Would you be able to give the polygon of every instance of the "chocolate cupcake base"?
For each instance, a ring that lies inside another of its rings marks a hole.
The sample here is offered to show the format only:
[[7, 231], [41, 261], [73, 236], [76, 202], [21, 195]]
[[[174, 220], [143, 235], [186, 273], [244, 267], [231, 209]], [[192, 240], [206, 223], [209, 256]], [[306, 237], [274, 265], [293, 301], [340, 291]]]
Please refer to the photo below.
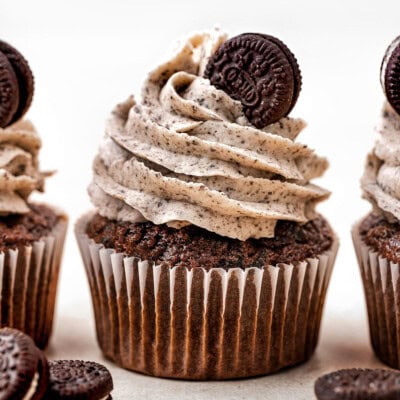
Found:
[[75, 230], [89, 281], [94, 309], [98, 342], [104, 354], [124, 368], [155, 376], [185, 379], [221, 379], [240, 378], [267, 374], [305, 361], [312, 355], [317, 343], [324, 301], [338, 246], [336, 238], [329, 250], [317, 257], [293, 264], [282, 264], [260, 268], [194, 268], [161, 266], [133, 257], [129, 257], [96, 243], [86, 235], [86, 225], [93, 216], [90, 212], [78, 221]]
[[[18, 226], [13, 223], [14, 229], [7, 220], [9, 227], [8, 234], [15, 234], [9, 238], [4, 234], [1, 240], [0, 261], [0, 327], [11, 327], [22, 331], [31, 336], [34, 340], [37, 346], [43, 349], [47, 346], [52, 330], [57, 287], [62, 254], [67, 227], [67, 218], [61, 211], [45, 206], [39, 206], [40, 210], [34, 212], [50, 212], [57, 220], [48, 233], [40, 238], [40, 233], [43, 228], [34, 218], [38, 217], [33, 213], [33, 223], [37, 222], [38, 226], [31, 226], [31, 233], [26, 226]], [[24, 242], [24, 238], [32, 238], [36, 240]], [[4, 241], [11, 240], [9, 244]]]
[[382, 255], [366, 244], [360, 232], [361, 225], [364, 221], [364, 219], [353, 227], [352, 232], [353, 241], [361, 274], [366, 301], [368, 315], [371, 344], [376, 355], [381, 361], [393, 368], [400, 369], [400, 266]]

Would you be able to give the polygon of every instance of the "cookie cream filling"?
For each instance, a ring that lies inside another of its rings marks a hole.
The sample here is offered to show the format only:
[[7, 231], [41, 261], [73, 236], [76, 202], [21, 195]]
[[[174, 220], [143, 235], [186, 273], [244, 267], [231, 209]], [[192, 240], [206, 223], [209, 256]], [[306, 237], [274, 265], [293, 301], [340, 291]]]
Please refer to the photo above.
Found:
[[166, 224], [177, 229], [190, 223], [224, 236], [245, 240], [249, 238], [273, 237], [277, 220], [288, 220], [304, 223], [315, 216], [315, 204], [329, 196], [328, 191], [310, 183], [312, 179], [321, 176], [328, 165], [326, 159], [319, 157], [306, 146], [294, 141], [305, 125], [302, 119], [283, 118], [279, 121], [262, 129], [257, 129], [249, 123], [244, 114], [241, 104], [213, 86], [202, 77], [209, 58], [226, 39], [226, 35], [214, 31], [190, 37], [170, 59], [152, 72], [144, 83], [141, 99], [137, 102], [132, 98], [117, 106], [107, 124], [105, 135], [93, 165], [94, 177], [89, 189], [91, 199], [101, 215], [113, 219], [134, 222], [149, 220], [156, 224]]
[[44, 179], [48, 174], [40, 172], [39, 168], [38, 155], [41, 145], [41, 141], [33, 125], [28, 120], [22, 120], [4, 129], [0, 129], [0, 215], [15, 214], [23, 214], [28, 212], [27, 199], [31, 192], [35, 190], [43, 191], [44, 183]]
[[22, 400], [31, 400], [34, 396], [38, 387], [39, 381], [39, 374], [40, 373], [36, 372], [33, 377], [31, 385], [29, 389], [25, 395]]
[[379, 135], [373, 151], [369, 154], [361, 184], [364, 197], [371, 202], [374, 207], [384, 213], [390, 221], [400, 220], [400, 142], [399, 138], [400, 132], [400, 117], [386, 101], [383, 108], [381, 118], [377, 130]]

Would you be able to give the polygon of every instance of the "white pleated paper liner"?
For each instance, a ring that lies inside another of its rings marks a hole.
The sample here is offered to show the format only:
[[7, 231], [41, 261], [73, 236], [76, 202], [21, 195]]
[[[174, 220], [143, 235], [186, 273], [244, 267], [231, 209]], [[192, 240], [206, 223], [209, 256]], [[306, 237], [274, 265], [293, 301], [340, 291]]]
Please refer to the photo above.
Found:
[[93, 302], [98, 342], [104, 354], [122, 367], [151, 375], [187, 379], [226, 379], [262, 375], [305, 361], [312, 355], [317, 343], [324, 301], [338, 246], [336, 237], [332, 249], [316, 258], [295, 264], [243, 269], [197, 268], [190, 270], [181, 266], [170, 268], [123, 255], [96, 243], [85, 234], [85, 228], [93, 213], [83, 215], [76, 225], [75, 231], [88, 277]]
[[0, 327], [6, 326], [21, 330], [31, 336], [40, 348], [45, 348], [51, 335], [59, 272], [65, 236], [67, 228], [67, 217], [55, 208], [55, 212], [62, 217], [49, 235], [29, 245], [15, 249], [11, 249], [0, 253]]
[[381, 361], [394, 368], [400, 369], [400, 266], [381, 256], [371, 248], [364, 243], [359, 232], [361, 221], [354, 226], [352, 230], [352, 236], [363, 283], [368, 315], [371, 343], [376, 355]]

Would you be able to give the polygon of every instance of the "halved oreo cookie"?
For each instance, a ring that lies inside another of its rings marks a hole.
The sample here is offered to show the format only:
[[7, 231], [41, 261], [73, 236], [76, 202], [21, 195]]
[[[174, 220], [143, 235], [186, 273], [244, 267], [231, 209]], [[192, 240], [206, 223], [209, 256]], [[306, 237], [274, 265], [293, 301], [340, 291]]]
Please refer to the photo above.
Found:
[[223, 90], [234, 99], [241, 102], [246, 116], [253, 125], [260, 128], [275, 122], [289, 113], [296, 103], [301, 87], [301, 73], [296, 58], [283, 42], [272, 36], [255, 33], [245, 33], [228, 40], [220, 47], [210, 59], [205, 70], [205, 77], [209, 79], [211, 83], [219, 89]]
[[106, 367], [95, 362], [75, 360], [59, 360], [49, 362], [50, 370], [50, 384], [45, 399], [58, 400], [76, 399], [85, 400], [96, 400], [111, 399], [110, 393], [113, 389], [113, 381], [110, 373]]
[[400, 114], [400, 35], [390, 44], [386, 51], [382, 61], [380, 74], [381, 76], [381, 84], [387, 99], [390, 104], [397, 113]]
[[315, 384], [315, 394], [319, 400], [361, 400], [365, 399], [382, 400], [395, 400], [400, 399], [400, 371], [381, 369], [356, 369], [344, 369], [327, 374], [319, 378]]
[[19, 51], [9, 44], [1, 40], [0, 41], [0, 52], [5, 55], [13, 68], [18, 82], [19, 96], [19, 104], [10, 122], [11, 123], [15, 122], [23, 116], [29, 108], [31, 104], [34, 92], [34, 77], [27, 61]]
[[11, 400], [22, 399], [37, 400], [42, 399], [47, 389], [49, 375], [48, 364], [42, 352], [38, 350], [31, 338], [19, 331], [8, 328], [4, 328], [0, 330], [0, 398], [3, 400]]
[[15, 73], [8, 59], [5, 55], [0, 52], [0, 128], [7, 126], [12, 120], [14, 115], [18, 108], [19, 100], [19, 91], [17, 78]]

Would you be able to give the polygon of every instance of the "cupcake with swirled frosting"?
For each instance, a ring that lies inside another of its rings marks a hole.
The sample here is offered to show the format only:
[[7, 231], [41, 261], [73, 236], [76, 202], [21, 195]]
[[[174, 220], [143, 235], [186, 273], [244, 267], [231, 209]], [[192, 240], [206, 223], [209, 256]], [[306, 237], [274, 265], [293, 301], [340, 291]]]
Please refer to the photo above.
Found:
[[99, 151], [93, 163], [93, 180], [89, 187], [89, 194], [96, 210], [83, 216], [76, 225], [76, 233], [89, 280], [95, 315], [98, 342], [104, 354], [125, 368], [152, 375], [188, 379], [226, 379], [266, 374], [308, 360], [316, 347], [324, 300], [337, 249], [337, 240], [327, 221], [315, 211], [316, 204], [329, 197], [329, 192], [310, 181], [322, 175], [328, 166], [327, 160], [295, 139], [305, 126], [305, 121], [286, 116], [294, 105], [301, 87], [301, 76], [295, 57], [283, 43], [274, 37], [257, 34], [246, 34], [230, 39], [218, 30], [190, 36], [169, 59], [149, 74], [144, 83], [140, 99], [130, 98], [116, 107], [109, 118]]
[[0, 39], [0, 223], [0, 327], [11, 327], [22, 331], [31, 336], [40, 348], [46, 348], [52, 331], [53, 317], [61, 258], [67, 226], [67, 216], [57, 208], [49, 205], [36, 203], [30, 199], [32, 192], [44, 192], [44, 181], [51, 173], [41, 171], [39, 165], [39, 153], [42, 142], [33, 124], [24, 117], [32, 101], [34, 89], [34, 79], [28, 63], [18, 50]]
[[383, 59], [381, 69], [381, 82], [386, 97], [377, 128], [377, 139], [372, 151], [368, 156], [361, 182], [363, 197], [371, 203], [373, 210], [353, 227], [352, 234], [364, 287], [369, 321], [370, 335], [372, 346], [379, 359], [391, 367], [400, 369], [400, 322], [398, 317], [400, 312], [399, 269], [400, 257], [400, 131], [399, 85], [400, 81], [400, 38], [396, 38], [388, 48]]

